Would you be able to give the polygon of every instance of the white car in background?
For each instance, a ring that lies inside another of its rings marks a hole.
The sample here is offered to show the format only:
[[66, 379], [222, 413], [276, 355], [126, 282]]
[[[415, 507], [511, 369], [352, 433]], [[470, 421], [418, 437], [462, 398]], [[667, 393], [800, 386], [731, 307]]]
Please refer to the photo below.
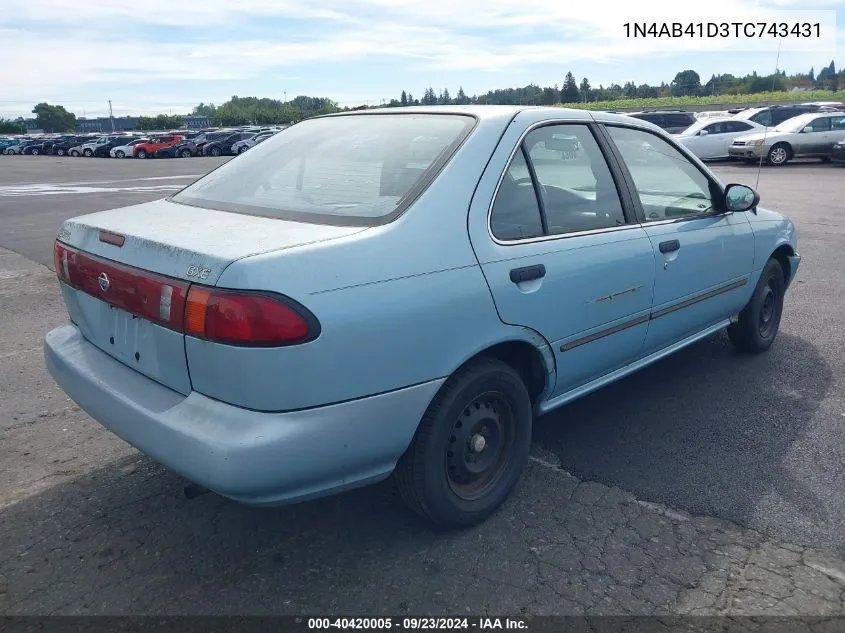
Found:
[[726, 159], [730, 157], [729, 147], [736, 138], [757, 132], [765, 131], [766, 127], [753, 121], [738, 119], [729, 116], [721, 118], [702, 118], [681, 133], [673, 136], [676, 140], [686, 147], [700, 159], [707, 160]]
[[133, 156], [133, 150], [134, 146], [140, 143], [148, 142], [149, 138], [142, 138], [140, 139], [136, 139], [128, 143], [128, 144], [115, 147], [110, 150], [110, 157], [115, 158], [124, 158]]

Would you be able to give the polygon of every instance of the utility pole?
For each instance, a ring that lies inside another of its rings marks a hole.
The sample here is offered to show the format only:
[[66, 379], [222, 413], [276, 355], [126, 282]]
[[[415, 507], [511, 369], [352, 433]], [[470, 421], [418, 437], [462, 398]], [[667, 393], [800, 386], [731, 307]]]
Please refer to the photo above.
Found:
[[109, 104], [110, 120], [112, 133], [116, 132], [115, 131], [115, 126], [112, 107], [112, 103], [110, 99], [108, 102]]

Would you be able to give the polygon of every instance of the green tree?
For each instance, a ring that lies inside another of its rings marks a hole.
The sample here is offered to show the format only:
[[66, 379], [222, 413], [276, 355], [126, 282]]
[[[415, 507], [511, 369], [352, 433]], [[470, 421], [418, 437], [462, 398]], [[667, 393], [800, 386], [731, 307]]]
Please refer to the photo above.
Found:
[[670, 85], [671, 91], [673, 96], [697, 95], [701, 88], [700, 75], [693, 70], [684, 70], [677, 73]]
[[561, 92], [561, 102], [566, 103], [574, 103], [580, 101], [580, 96], [577, 83], [572, 73], [568, 72], [566, 75]]
[[76, 115], [68, 111], [62, 106], [55, 106], [43, 102], [36, 105], [32, 111], [36, 116], [36, 121], [39, 128], [46, 132], [64, 132], [75, 131], [76, 127]]
[[589, 93], [591, 89], [590, 82], [585, 76], [581, 81], [579, 89], [581, 93], [581, 97], [585, 100], [589, 100]]
[[150, 131], [165, 131], [170, 129], [179, 128], [184, 124], [184, 119], [180, 116], [173, 116], [161, 114], [154, 117], [139, 117], [137, 125], [137, 130]]
[[26, 131], [25, 126], [22, 126], [14, 121], [9, 119], [0, 118], [0, 133], [7, 134], [19, 134]]
[[455, 103], [459, 105], [465, 105], [469, 103], [469, 99], [461, 86], [459, 88], [455, 98]]
[[408, 97], [407, 93], [403, 90], [401, 94], [400, 102], [401, 106], [407, 106], [408, 104]]
[[448, 88], [444, 88], [440, 96], [439, 103], [441, 104], [448, 105], [452, 104], [452, 100]]

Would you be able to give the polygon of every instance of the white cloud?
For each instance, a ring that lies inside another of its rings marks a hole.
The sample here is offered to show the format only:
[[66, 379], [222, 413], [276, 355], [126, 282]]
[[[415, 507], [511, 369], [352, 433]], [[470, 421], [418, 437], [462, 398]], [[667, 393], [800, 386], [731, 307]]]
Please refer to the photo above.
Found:
[[[625, 37], [624, 22], [732, 22], [806, 19], [805, 3], [797, 0], [713, 0], [685, 3], [674, 0], [653, 0], [645, 4], [621, 0], [577, 4], [555, 0], [467, 0], [456, 2], [421, 0], [159, 0], [5, 0], [0, 23], [0, 68], [8, 69], [3, 78], [4, 98], [29, 103], [42, 98], [60, 101], [74, 94], [78, 102], [111, 91], [135, 94], [143, 104], [174, 104], [203, 95], [166, 94], [150, 96], [161, 88], [155, 82], [206, 81], [211, 91], [221, 82], [252, 82], [271, 73], [276, 86], [287, 77], [307, 75], [309, 64], [373, 60], [398, 65], [407, 72], [464, 72], [492, 72], [521, 76], [532, 68], [553, 65], [577, 67], [578, 62], [613, 64], [648, 60], [655, 55], [697, 51], [758, 49], [770, 50], [774, 60], [776, 45], [759, 39], [645, 39]], [[268, 20], [316, 19], [322, 26], [318, 35], [290, 37], [290, 30], [275, 37], [255, 28]], [[831, 31], [828, 40], [817, 45], [822, 58], [834, 55], [836, 36]], [[215, 37], [207, 44], [178, 36], [178, 28]], [[817, 0], [813, 7], [845, 6], [842, 1]], [[47, 42], [41, 37], [46, 24], [57, 30]], [[155, 43], [157, 25], [171, 41]], [[324, 94], [331, 95], [332, 77], [326, 77]], [[40, 41], [38, 46], [21, 46], [21, 42]], [[817, 14], [828, 22], [832, 12]], [[10, 111], [8, 100], [0, 109]]]

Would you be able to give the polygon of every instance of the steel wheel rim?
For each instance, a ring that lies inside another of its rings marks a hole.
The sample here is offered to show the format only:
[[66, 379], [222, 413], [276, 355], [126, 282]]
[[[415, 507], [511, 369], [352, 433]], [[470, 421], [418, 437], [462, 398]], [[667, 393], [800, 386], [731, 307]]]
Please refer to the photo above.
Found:
[[780, 164], [786, 160], [787, 154], [785, 149], [780, 147], [772, 150], [770, 157], [771, 161], [776, 164]]
[[773, 283], [773, 279], [769, 278], [764, 289], [760, 310], [758, 326], [759, 332], [762, 338], [767, 339], [771, 337], [777, 322], [779, 315], [778, 293]]
[[503, 394], [496, 392], [486, 392], [469, 402], [452, 425], [445, 456], [445, 467], [448, 484], [453, 493], [465, 501], [472, 501], [483, 497], [500, 481], [510, 460], [508, 450], [515, 436], [515, 416], [512, 408]]

